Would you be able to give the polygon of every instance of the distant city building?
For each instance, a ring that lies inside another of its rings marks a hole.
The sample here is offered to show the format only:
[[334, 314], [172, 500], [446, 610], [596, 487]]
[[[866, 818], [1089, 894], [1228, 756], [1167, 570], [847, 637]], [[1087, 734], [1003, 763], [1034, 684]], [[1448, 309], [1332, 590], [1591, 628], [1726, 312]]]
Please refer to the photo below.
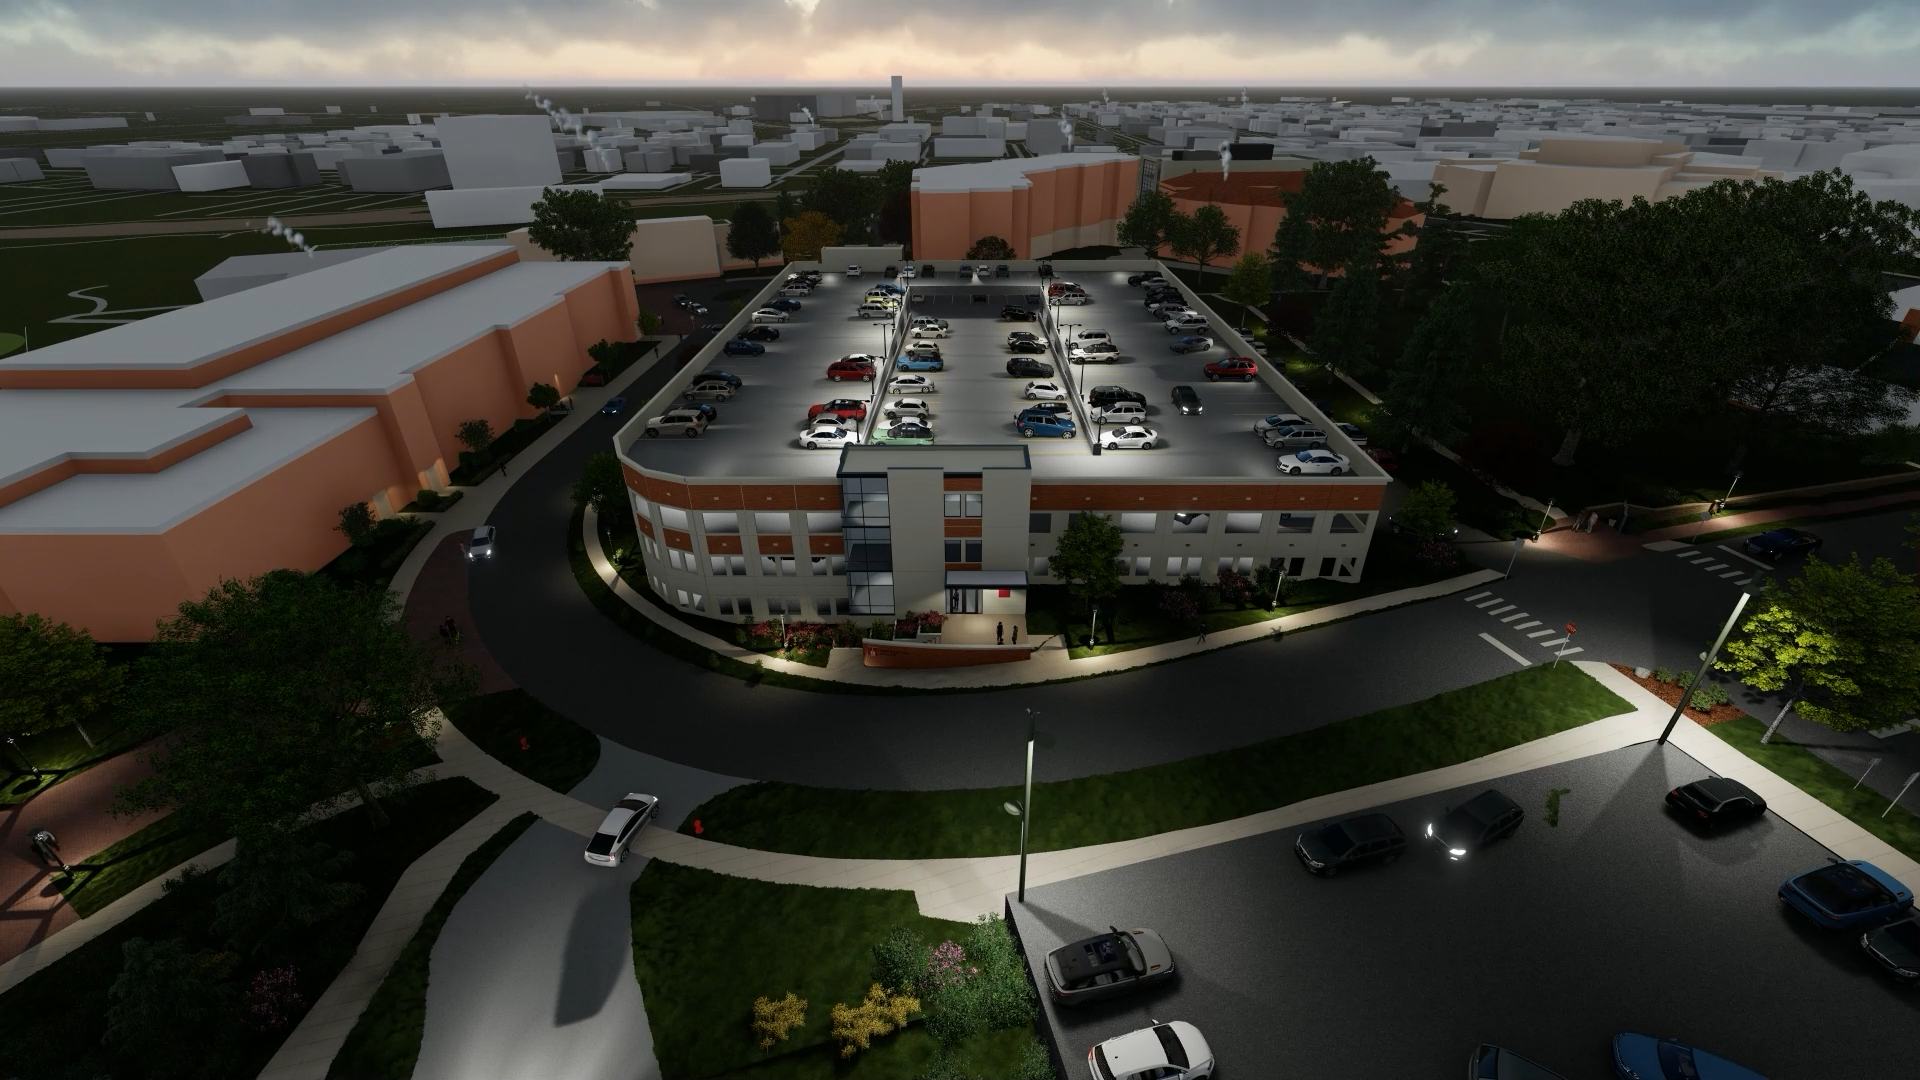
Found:
[[1696, 154], [1683, 142], [1612, 138], [1546, 137], [1536, 149], [1524, 150], [1513, 160], [1441, 159], [1434, 168], [1433, 182], [1447, 188], [1442, 200], [1453, 212], [1503, 221], [1526, 213], [1556, 213], [1583, 199], [1630, 201], [1638, 197], [1657, 202], [1725, 179], [1748, 180], [1779, 176], [1780, 172], [1763, 169], [1761, 159], [1717, 154]]

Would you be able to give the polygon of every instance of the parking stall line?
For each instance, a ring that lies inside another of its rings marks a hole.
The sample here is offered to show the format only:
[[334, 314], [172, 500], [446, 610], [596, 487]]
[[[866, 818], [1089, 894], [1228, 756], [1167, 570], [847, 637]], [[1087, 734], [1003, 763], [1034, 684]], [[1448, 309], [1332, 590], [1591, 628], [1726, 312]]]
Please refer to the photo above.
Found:
[[1491, 595], [1489, 591], [1482, 591], [1463, 598], [1467, 602], [1472, 602]]
[[1522, 666], [1532, 666], [1528, 659], [1487, 633], [1481, 632], [1479, 637]]

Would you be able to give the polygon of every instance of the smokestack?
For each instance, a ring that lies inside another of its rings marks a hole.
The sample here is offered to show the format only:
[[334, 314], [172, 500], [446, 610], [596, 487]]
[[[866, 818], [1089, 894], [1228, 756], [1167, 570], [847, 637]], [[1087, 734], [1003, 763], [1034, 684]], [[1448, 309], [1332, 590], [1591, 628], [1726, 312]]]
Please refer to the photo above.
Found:
[[903, 76], [896, 75], [891, 77], [892, 113], [892, 121], [897, 122], [905, 122], [905, 118], [903, 87]]

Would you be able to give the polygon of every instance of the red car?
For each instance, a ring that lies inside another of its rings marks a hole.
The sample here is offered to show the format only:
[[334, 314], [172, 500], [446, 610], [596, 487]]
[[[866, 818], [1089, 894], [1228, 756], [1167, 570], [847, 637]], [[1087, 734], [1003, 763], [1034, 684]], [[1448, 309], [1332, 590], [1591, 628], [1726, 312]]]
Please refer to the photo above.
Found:
[[1048, 290], [1050, 294], [1058, 294], [1066, 292], [1077, 292], [1082, 291], [1081, 286], [1069, 281], [1055, 281], [1049, 285]]
[[863, 401], [852, 399], [837, 399], [821, 404], [816, 404], [809, 407], [808, 418], [812, 419], [823, 414], [832, 414], [844, 419], [859, 420], [865, 418], [867, 411], [867, 404]]
[[827, 377], [830, 381], [855, 380], [872, 381], [876, 376], [876, 370], [873, 365], [860, 361], [840, 360], [830, 364], [827, 370]]
[[597, 387], [606, 385], [606, 375], [604, 370], [596, 364], [581, 375], [578, 385], [584, 387]]
[[1391, 451], [1383, 448], [1365, 448], [1365, 452], [1385, 470], [1391, 473], [1397, 470], [1398, 464], [1397, 456]]
[[1238, 378], [1250, 382], [1257, 376], [1257, 366], [1253, 360], [1245, 357], [1230, 357], [1220, 360], [1208, 362], [1204, 367], [1204, 372], [1209, 381], [1217, 381], [1223, 378]]

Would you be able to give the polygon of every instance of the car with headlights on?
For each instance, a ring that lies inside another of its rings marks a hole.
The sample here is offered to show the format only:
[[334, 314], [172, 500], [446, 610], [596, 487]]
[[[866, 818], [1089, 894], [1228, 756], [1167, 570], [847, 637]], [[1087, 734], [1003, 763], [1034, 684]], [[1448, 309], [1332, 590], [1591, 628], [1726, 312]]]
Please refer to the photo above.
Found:
[[1622, 1033], [1615, 1036], [1612, 1045], [1615, 1073], [1619, 1080], [1766, 1080], [1761, 1074], [1702, 1050], [1688, 1046], [1674, 1039], [1660, 1039], [1639, 1033]]
[[659, 799], [650, 795], [631, 791], [614, 805], [589, 840], [584, 853], [585, 861], [596, 866], [617, 867], [629, 853], [632, 842], [641, 830], [656, 814]]
[[1729, 778], [1714, 776], [1685, 784], [1668, 791], [1665, 803], [1687, 818], [1709, 827], [1733, 821], [1749, 820], [1764, 815], [1767, 805], [1764, 799], [1743, 784]]
[[1327, 475], [1340, 476], [1351, 472], [1350, 461], [1347, 457], [1324, 449], [1304, 449], [1291, 454], [1282, 454], [1277, 460], [1277, 469], [1288, 475]]
[[1408, 843], [1399, 826], [1385, 814], [1369, 813], [1330, 823], [1298, 834], [1294, 847], [1296, 856], [1309, 871], [1324, 877], [1334, 877], [1343, 869], [1368, 863], [1392, 864], [1404, 851]]
[[1429, 841], [1455, 861], [1513, 834], [1524, 820], [1524, 812], [1512, 799], [1496, 789], [1488, 789], [1457, 807], [1448, 807], [1440, 820], [1427, 824], [1425, 834]]
[[[606, 401], [599, 411], [604, 415], [618, 415], [624, 411], [628, 404], [628, 400], [623, 396], [615, 396]], [[728, 394], [732, 394], [729, 389]]]
[[1871, 928], [1903, 917], [1913, 908], [1914, 895], [1911, 889], [1878, 867], [1863, 860], [1841, 860], [1830, 857], [1827, 865], [1788, 878], [1778, 889], [1780, 899], [1818, 925], [1830, 929]]
[[466, 556], [467, 560], [490, 559], [495, 549], [496, 528], [490, 525], [482, 525], [473, 529], [466, 547]]
[[1779, 528], [1748, 537], [1742, 545], [1747, 553], [1769, 561], [1778, 561], [1785, 557], [1813, 555], [1823, 547], [1823, 539], [1811, 533], [1791, 528]]
[[1215, 1071], [1215, 1060], [1209, 1045], [1194, 1025], [1183, 1020], [1145, 1028], [1098, 1044], [1089, 1050], [1088, 1064], [1095, 1080], [1210, 1080]]
[[1899, 981], [1920, 986], [1920, 918], [1910, 916], [1867, 931], [1861, 935], [1860, 944], [1864, 951]]
[[1161, 935], [1150, 929], [1121, 930], [1110, 926], [1109, 931], [1062, 946], [1047, 955], [1043, 964], [1050, 998], [1059, 1005], [1076, 1005], [1114, 998], [1171, 981], [1175, 975], [1175, 964]]
[[1201, 415], [1205, 410], [1198, 393], [1190, 385], [1181, 384], [1173, 386], [1171, 394], [1171, 403], [1176, 410], [1183, 415]]
[[891, 379], [887, 387], [888, 393], [923, 394], [936, 392], [938, 386], [924, 374], [902, 374]]
[[1152, 429], [1134, 425], [1127, 425], [1122, 427], [1101, 432], [1099, 441], [1102, 449], [1136, 449], [1149, 450], [1161, 445], [1157, 433]]

